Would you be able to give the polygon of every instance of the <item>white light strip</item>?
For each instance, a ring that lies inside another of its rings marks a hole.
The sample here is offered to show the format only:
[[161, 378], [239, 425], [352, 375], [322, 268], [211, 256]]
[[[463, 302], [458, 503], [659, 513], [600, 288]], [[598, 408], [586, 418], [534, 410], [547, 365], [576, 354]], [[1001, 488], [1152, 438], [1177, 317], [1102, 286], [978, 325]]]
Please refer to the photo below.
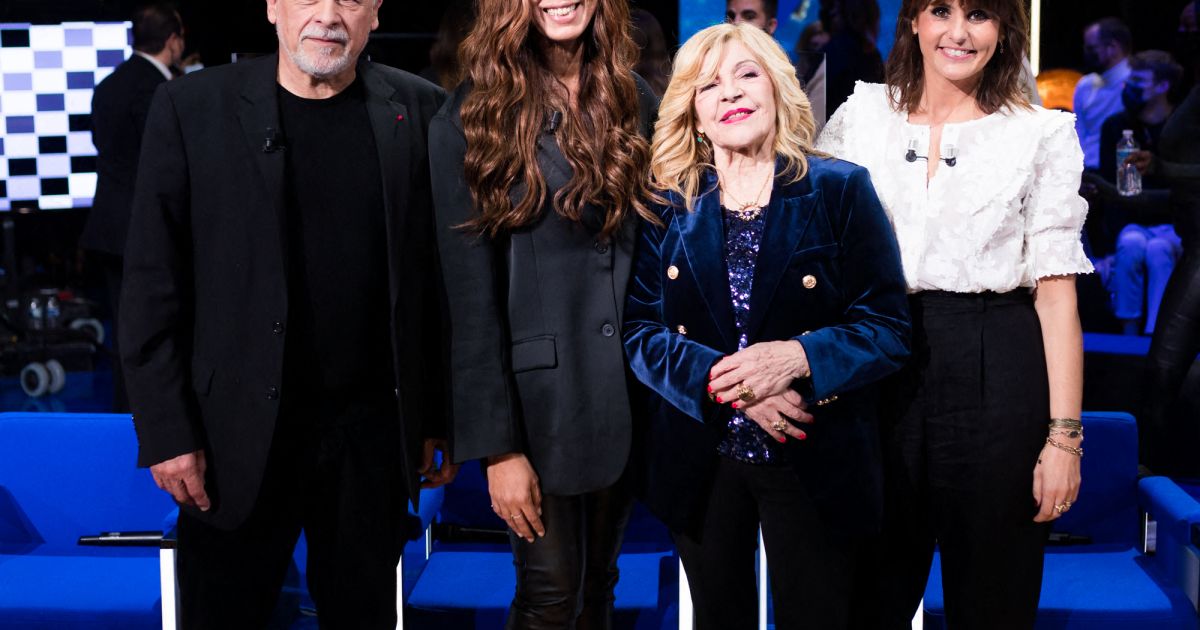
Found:
[[1031, 0], [1031, 34], [1030, 38], [1031, 44], [1030, 55], [1030, 59], [1032, 71], [1035, 77], [1041, 72], [1040, 63], [1041, 47], [1040, 43], [1041, 21], [1041, 0]]

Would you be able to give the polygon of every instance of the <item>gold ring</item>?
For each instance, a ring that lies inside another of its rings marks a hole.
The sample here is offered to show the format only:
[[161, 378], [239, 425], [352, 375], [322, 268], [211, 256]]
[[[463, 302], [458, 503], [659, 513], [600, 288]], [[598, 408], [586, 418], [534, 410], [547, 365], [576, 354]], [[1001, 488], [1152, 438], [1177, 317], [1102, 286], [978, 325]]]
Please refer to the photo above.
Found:
[[1065, 502], [1062, 504], [1054, 505], [1054, 509], [1061, 514], [1069, 510], [1070, 506], [1070, 502]]
[[783, 419], [775, 421], [772, 425], [773, 429], [778, 432], [784, 432], [787, 427], [787, 424]]
[[752, 389], [747, 386], [743, 383], [739, 383], [736, 390], [739, 399], [744, 402], [752, 402], [756, 397]]
[[519, 513], [517, 514], [513, 514], [509, 516], [510, 520], [514, 520], [522, 515]]

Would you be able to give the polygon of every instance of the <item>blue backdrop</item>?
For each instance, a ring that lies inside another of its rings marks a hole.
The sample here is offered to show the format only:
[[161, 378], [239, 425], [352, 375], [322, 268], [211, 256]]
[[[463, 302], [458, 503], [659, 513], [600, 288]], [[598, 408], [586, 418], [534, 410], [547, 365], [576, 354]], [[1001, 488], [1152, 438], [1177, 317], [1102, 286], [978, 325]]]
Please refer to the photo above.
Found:
[[[802, 29], [816, 19], [821, 0], [779, 0], [778, 13], [778, 26], [775, 36], [790, 54]], [[680, 0], [679, 19], [680, 44], [701, 29], [724, 20], [725, 0]], [[902, 0], [879, 0], [881, 15], [880, 33], [878, 44], [882, 55], [886, 58], [892, 46], [897, 17]]]

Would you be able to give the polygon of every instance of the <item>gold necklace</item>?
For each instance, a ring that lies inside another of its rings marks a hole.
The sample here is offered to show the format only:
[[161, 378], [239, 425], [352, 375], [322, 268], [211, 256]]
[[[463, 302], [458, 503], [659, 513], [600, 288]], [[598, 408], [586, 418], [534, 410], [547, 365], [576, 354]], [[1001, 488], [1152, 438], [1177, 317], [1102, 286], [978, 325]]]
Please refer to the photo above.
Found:
[[762, 204], [758, 203], [768, 183], [774, 179], [773, 167], [753, 199], [750, 203], [744, 203], [736, 199], [725, 187], [723, 180], [719, 172], [718, 177], [722, 192], [729, 200], [734, 202], [738, 207], [727, 207], [730, 213], [742, 221], [750, 221], [758, 218], [762, 211]]

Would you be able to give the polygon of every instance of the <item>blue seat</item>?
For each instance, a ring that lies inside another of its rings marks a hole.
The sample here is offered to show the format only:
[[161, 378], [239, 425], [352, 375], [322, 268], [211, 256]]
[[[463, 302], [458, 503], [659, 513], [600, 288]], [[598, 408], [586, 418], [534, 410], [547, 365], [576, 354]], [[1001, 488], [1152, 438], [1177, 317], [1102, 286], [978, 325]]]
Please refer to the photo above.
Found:
[[[1036, 629], [1041, 630], [1196, 630], [1196, 612], [1181, 588], [1160, 569], [1154, 557], [1142, 554], [1141, 515], [1146, 505], [1144, 495], [1140, 499], [1137, 475], [1137, 432], [1134, 417], [1124, 413], [1085, 413], [1086, 440], [1082, 471], [1083, 482], [1077, 504], [1053, 525], [1055, 533], [1088, 539], [1087, 544], [1047, 548]], [[940, 560], [936, 555], [924, 597], [924, 626], [927, 630], [946, 628]]]
[[136, 437], [129, 415], [44, 413], [0, 413], [0, 628], [74, 628], [131, 630], [161, 627], [161, 611], [158, 549], [152, 548], [79, 547], [78, 537], [114, 531], [161, 531], [164, 519], [175, 507], [169, 497], [156, 487], [147, 470], [136, 468]]
[[1163, 477], [1149, 477], [1139, 481], [1139, 494], [1143, 505], [1155, 525], [1154, 542], [1154, 553], [1150, 557], [1158, 573], [1175, 586], [1181, 588], [1194, 609], [1200, 607], [1200, 486], [1184, 481], [1177, 481]]

